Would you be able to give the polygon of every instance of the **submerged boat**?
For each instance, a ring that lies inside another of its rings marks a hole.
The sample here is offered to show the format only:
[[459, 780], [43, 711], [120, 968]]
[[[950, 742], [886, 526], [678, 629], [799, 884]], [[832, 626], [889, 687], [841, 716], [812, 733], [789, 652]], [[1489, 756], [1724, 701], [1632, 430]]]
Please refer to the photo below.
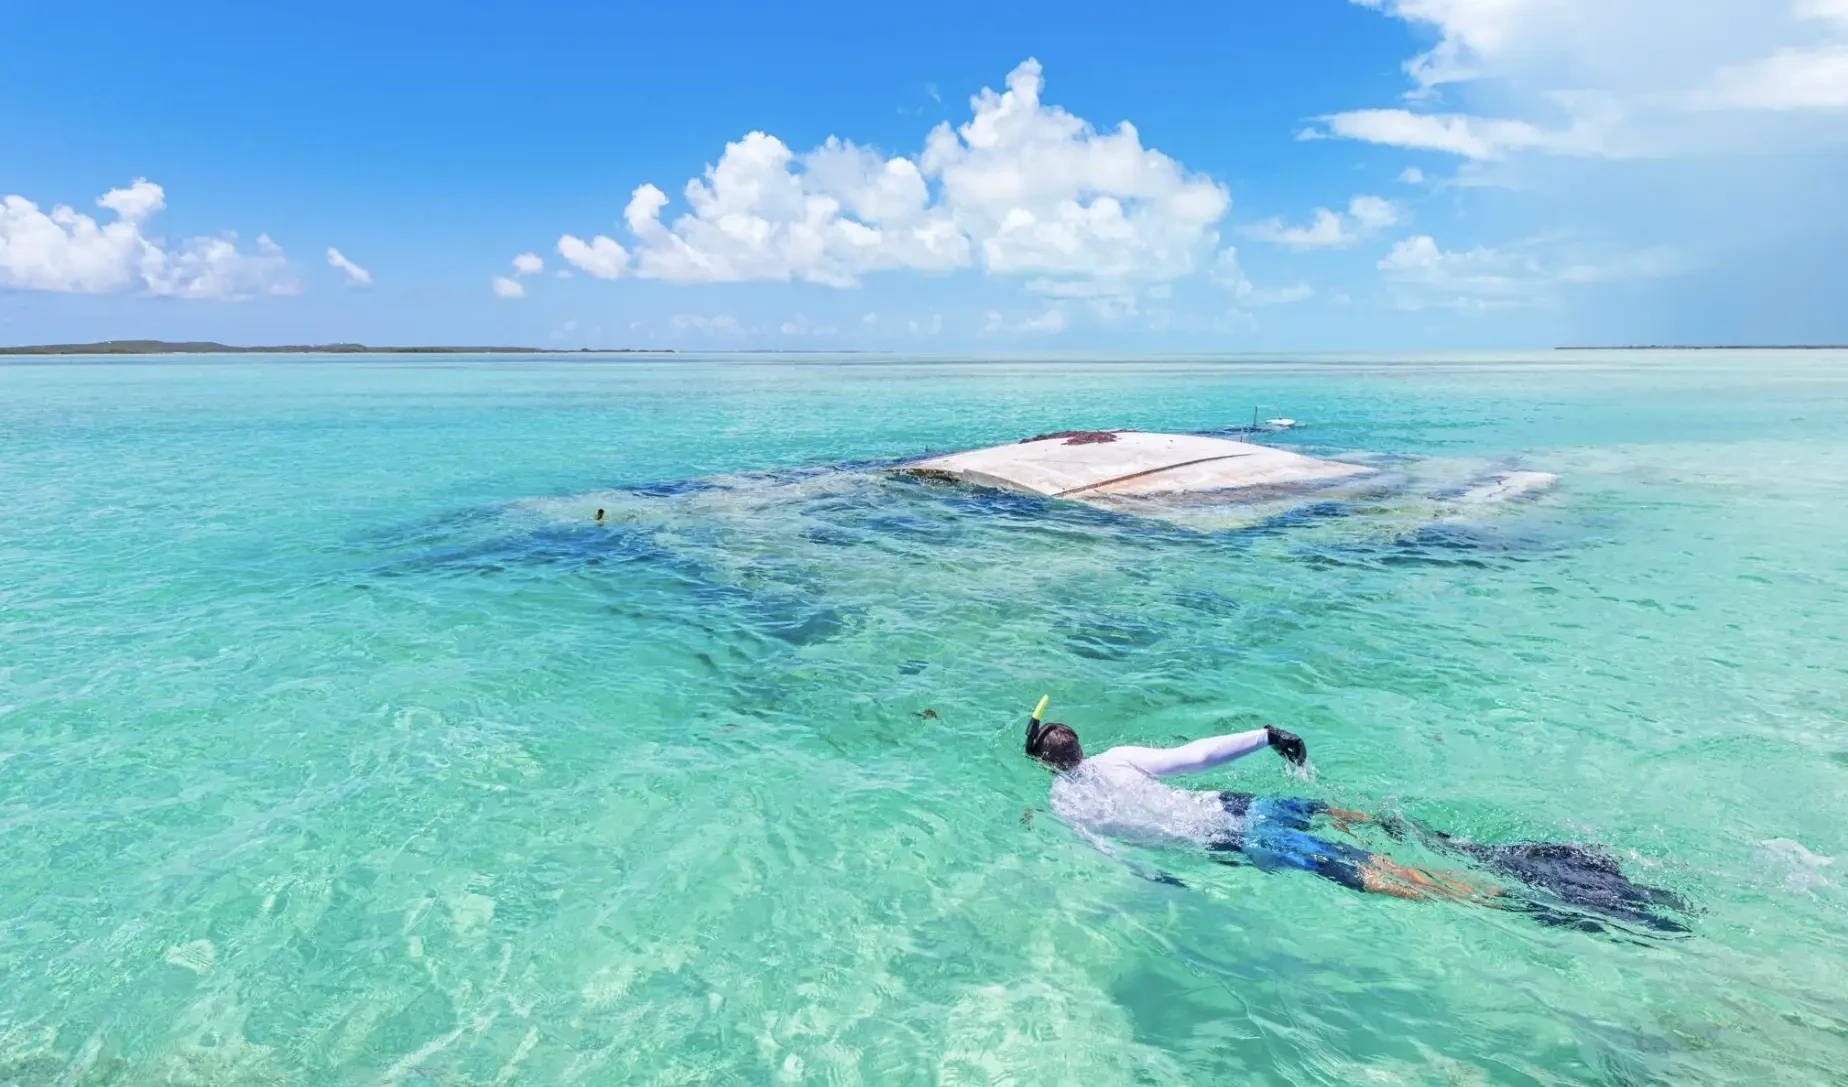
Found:
[[1429, 508], [1430, 517], [1466, 516], [1469, 509], [1535, 495], [1552, 487], [1558, 479], [1551, 473], [1402, 458], [1382, 459], [1362, 454], [1322, 457], [1226, 437], [1123, 431], [1063, 431], [1008, 444], [930, 457], [900, 465], [896, 471], [912, 476], [1080, 502], [1136, 514], [1228, 528], [1276, 516], [1281, 509], [1310, 500], [1410, 501]]
[[443, 563], [463, 561], [479, 545], [497, 566], [520, 555], [550, 561], [554, 548], [569, 554], [585, 540], [609, 538], [592, 549], [600, 562], [634, 554], [696, 555], [710, 568], [738, 568], [740, 583], [822, 548], [852, 553], [872, 564], [913, 548], [943, 552], [984, 548], [990, 536], [1037, 524], [1055, 538], [1134, 538], [1151, 542], [1287, 532], [1305, 555], [1340, 549], [1418, 551], [1427, 542], [1451, 555], [1461, 547], [1496, 550], [1521, 546], [1519, 520], [1505, 516], [1556, 484], [1556, 476], [1506, 459], [1450, 458], [1345, 451], [1328, 456], [1258, 443], [1241, 427], [1237, 437], [1131, 431], [1067, 431], [996, 446], [893, 460], [841, 462], [626, 485], [514, 502], [483, 522], [511, 532], [444, 554]]
[[1367, 466], [1305, 455], [1274, 447], [1217, 437], [1124, 431], [1069, 431], [1003, 445], [929, 458], [901, 468], [908, 474], [1061, 498], [1094, 499], [1234, 491], [1249, 488], [1315, 484], [1373, 473]]

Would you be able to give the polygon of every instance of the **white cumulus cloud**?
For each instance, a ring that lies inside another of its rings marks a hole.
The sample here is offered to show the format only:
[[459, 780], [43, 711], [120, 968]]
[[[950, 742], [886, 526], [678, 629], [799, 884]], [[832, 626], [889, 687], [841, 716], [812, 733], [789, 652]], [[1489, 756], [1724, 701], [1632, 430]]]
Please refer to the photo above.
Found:
[[492, 291], [498, 297], [509, 299], [519, 299], [525, 297], [525, 286], [513, 278], [498, 276], [492, 279], [491, 284]]
[[688, 210], [669, 217], [670, 197], [653, 183], [637, 187], [622, 215], [633, 245], [598, 234], [588, 242], [568, 233], [557, 242], [561, 257], [588, 273], [605, 279], [631, 275], [679, 283], [800, 280], [835, 287], [854, 287], [863, 275], [889, 269], [941, 272], [972, 266], [992, 275], [1149, 283], [1185, 276], [1212, 252], [1231, 200], [1225, 187], [1144, 144], [1127, 121], [1106, 132], [1043, 100], [1040, 64], [1029, 59], [1009, 74], [1005, 91], [984, 90], [970, 100], [972, 117], [958, 128], [944, 122], [929, 133], [919, 154], [893, 156], [834, 137], [802, 154], [768, 133], [753, 132], [726, 146], [718, 161], [680, 189]]
[[614, 279], [620, 276], [629, 263], [629, 254], [622, 246], [606, 236], [598, 235], [588, 242], [571, 235], [563, 235], [557, 243], [557, 250], [563, 258], [581, 270], [597, 278]]
[[143, 266], [142, 272], [150, 294], [197, 300], [241, 299], [264, 295], [294, 294], [299, 288], [290, 274], [284, 250], [265, 234], [257, 237], [253, 252], [238, 248], [235, 235], [193, 239], [178, 248], [166, 251], [156, 267]]
[[0, 287], [57, 292], [100, 293], [137, 290], [152, 295], [189, 299], [234, 299], [269, 294], [288, 294], [298, 289], [282, 249], [266, 235], [259, 236], [252, 250], [240, 249], [235, 234], [190, 238], [171, 245], [143, 230], [148, 221], [166, 205], [163, 188], [145, 179], [138, 179], [126, 188], [112, 189], [95, 202], [114, 217], [105, 223], [62, 204], [45, 211], [32, 201], [17, 195], [0, 196]]
[[1401, 221], [1398, 205], [1378, 196], [1363, 195], [1352, 198], [1345, 214], [1324, 208], [1315, 208], [1311, 223], [1303, 226], [1288, 226], [1275, 217], [1244, 228], [1243, 232], [1251, 237], [1300, 250], [1349, 246]]
[[528, 276], [540, 274], [544, 269], [543, 260], [535, 253], [528, 252], [517, 255], [513, 258], [512, 264], [517, 276]]
[[97, 200], [98, 206], [114, 211], [123, 222], [136, 223], [143, 221], [165, 207], [163, 187], [139, 177], [128, 188], [110, 190]]
[[368, 285], [373, 281], [370, 272], [349, 259], [336, 248], [330, 246], [327, 251], [327, 260], [329, 265], [343, 272], [347, 285], [362, 286]]

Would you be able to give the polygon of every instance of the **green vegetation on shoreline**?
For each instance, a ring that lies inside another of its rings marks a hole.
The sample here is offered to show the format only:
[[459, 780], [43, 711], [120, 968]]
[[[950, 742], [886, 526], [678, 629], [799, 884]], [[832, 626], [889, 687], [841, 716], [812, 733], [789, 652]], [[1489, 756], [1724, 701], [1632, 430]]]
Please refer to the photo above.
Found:
[[548, 349], [519, 346], [373, 346], [351, 343], [338, 343], [311, 345], [238, 346], [207, 341], [112, 340], [83, 344], [59, 344], [0, 347], [0, 355], [87, 355], [311, 353], [316, 354], [438, 354], [461, 353], [529, 354], [576, 353], [672, 353], [671, 349], [611, 348]]

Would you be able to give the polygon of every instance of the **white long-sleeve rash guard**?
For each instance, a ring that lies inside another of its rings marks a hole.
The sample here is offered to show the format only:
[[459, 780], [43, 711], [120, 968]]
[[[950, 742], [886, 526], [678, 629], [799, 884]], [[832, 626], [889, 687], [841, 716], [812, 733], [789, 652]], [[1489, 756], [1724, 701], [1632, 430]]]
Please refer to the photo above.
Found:
[[1163, 783], [1160, 778], [1206, 771], [1268, 747], [1268, 730], [1259, 730], [1206, 738], [1168, 749], [1133, 746], [1117, 746], [1085, 760], [1076, 769], [1058, 775], [1053, 784], [1049, 803], [1058, 818], [1086, 833], [1155, 846], [1180, 841], [1204, 844], [1237, 831], [1240, 821], [1226, 810], [1217, 792], [1179, 789]]

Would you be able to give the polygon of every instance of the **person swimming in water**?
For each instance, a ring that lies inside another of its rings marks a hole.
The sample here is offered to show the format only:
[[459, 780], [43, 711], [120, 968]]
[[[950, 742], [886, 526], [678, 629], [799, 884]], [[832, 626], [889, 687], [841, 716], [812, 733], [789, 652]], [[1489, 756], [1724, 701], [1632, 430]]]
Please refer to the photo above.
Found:
[[[1414, 899], [1459, 899], [1528, 913], [1544, 923], [1597, 931], [1603, 926], [1573, 910], [1587, 910], [1659, 932], [1687, 932], [1686, 926], [1656, 914], [1651, 907], [1687, 908], [1676, 895], [1631, 883], [1609, 856], [1589, 847], [1555, 843], [1477, 844], [1396, 817], [1380, 818], [1307, 799], [1176, 788], [1161, 779], [1205, 771], [1269, 748], [1297, 767], [1307, 762], [1306, 744], [1300, 737], [1273, 726], [1197, 740], [1174, 748], [1119, 746], [1087, 758], [1074, 728], [1059, 722], [1040, 723], [1045, 699], [1028, 723], [1026, 754], [1057, 772], [1049, 800], [1054, 814], [1109, 854], [1104, 838], [1147, 846], [1189, 845], [1206, 850], [1224, 864], [1249, 863], [1264, 871], [1302, 869], [1357, 891]], [[1391, 837], [1403, 840], [1409, 831], [1434, 850], [1470, 859], [1545, 896], [1516, 896], [1448, 874], [1399, 864], [1379, 854], [1311, 833], [1314, 821], [1323, 816], [1344, 833], [1355, 823], [1375, 823]], [[1172, 876], [1158, 874], [1160, 882], [1179, 883]]]

